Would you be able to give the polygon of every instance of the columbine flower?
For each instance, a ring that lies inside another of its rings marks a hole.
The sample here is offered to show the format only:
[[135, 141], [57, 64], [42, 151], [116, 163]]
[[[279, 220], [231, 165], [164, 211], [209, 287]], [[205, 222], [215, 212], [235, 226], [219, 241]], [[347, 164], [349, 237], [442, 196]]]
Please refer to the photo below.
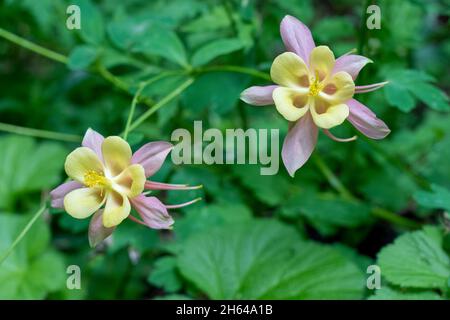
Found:
[[363, 93], [375, 90], [384, 86], [387, 82], [378, 83], [365, 86], [355, 86], [354, 81], [362, 68], [368, 63], [373, 61], [365, 57], [351, 54], [344, 55], [335, 60], [333, 52], [326, 46], [320, 46], [316, 47], [310, 31], [303, 23], [291, 16], [287, 16], [281, 21], [280, 30], [282, 39], [288, 51], [276, 57], [272, 65], [270, 73], [272, 79], [276, 85], [250, 87], [241, 93], [241, 98], [244, 102], [254, 105], [261, 106], [275, 104], [277, 111], [287, 120], [291, 122], [288, 133], [283, 144], [282, 159], [291, 177], [308, 160], [316, 144], [318, 135], [318, 128], [323, 129], [324, 133], [334, 140], [342, 142], [352, 141], [357, 138], [340, 139], [331, 134], [328, 130], [343, 123], [347, 119], [357, 129], [369, 138], [381, 139], [387, 136], [390, 131], [384, 122], [377, 118], [371, 110], [353, 98], [354, 93]]
[[[168, 206], [163, 204], [155, 197], [149, 197], [144, 194], [144, 190], [183, 190], [199, 188], [180, 185], [167, 184], [146, 180], [160, 169], [166, 157], [173, 147], [169, 142], [153, 142], [146, 144], [133, 154], [128, 143], [120, 137], [114, 136], [105, 138], [95, 131], [88, 129], [82, 142], [82, 147], [77, 148], [66, 157], [65, 170], [68, 176], [74, 180], [62, 184], [51, 192], [52, 207], [65, 209], [68, 214], [77, 219], [84, 219], [94, 214], [89, 227], [89, 241], [92, 247], [96, 245], [111, 234], [117, 226], [126, 218], [155, 229], [170, 229], [174, 222], [166, 209], [179, 208], [196, 202], [199, 198], [183, 204]], [[132, 206], [142, 218], [142, 221], [130, 214]]]

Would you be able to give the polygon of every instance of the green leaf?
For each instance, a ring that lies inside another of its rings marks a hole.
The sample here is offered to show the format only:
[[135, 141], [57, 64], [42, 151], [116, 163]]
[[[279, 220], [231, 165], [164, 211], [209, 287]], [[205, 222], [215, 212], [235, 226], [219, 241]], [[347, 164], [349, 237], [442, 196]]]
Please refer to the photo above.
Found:
[[244, 43], [239, 39], [220, 39], [209, 43], [197, 50], [194, 54], [192, 58], [192, 66], [199, 66], [204, 65], [217, 57], [239, 50], [245, 47], [245, 43]]
[[438, 88], [429, 83], [435, 80], [430, 76], [423, 72], [415, 70], [388, 70], [384, 72], [390, 82], [385, 89], [385, 96], [389, 103], [405, 112], [411, 111], [416, 105], [416, 98], [420, 100], [431, 108], [440, 111], [446, 111], [450, 110], [450, 106], [448, 102], [448, 96]]
[[438, 185], [431, 185], [431, 192], [425, 191], [419, 191], [415, 193], [414, 197], [417, 202], [421, 205], [428, 208], [435, 209], [444, 209], [450, 211], [450, 192], [449, 190]]
[[0, 137], [0, 177], [0, 208], [11, 208], [17, 196], [40, 190], [44, 188], [53, 188], [59, 181], [60, 173], [63, 167], [66, 151], [59, 144], [51, 143], [42, 143], [38, 145], [29, 137], [11, 136]]
[[431, 291], [400, 291], [387, 287], [383, 287], [383, 288], [376, 290], [374, 295], [370, 296], [368, 300], [442, 300], [442, 297], [438, 293]]
[[145, 39], [134, 46], [132, 50], [133, 52], [159, 56], [178, 64], [183, 67], [188, 66], [187, 55], [183, 44], [175, 32], [162, 28], [154, 29], [150, 30], [151, 32], [147, 33]]
[[446, 253], [442, 250], [442, 234], [440, 230], [434, 227], [426, 227], [422, 230], [405, 234], [397, 238], [394, 243], [383, 248], [378, 255], [378, 264], [381, 268], [382, 274], [389, 282], [402, 287], [421, 288], [432, 288], [443, 289], [447, 288], [450, 271], [450, 260]]
[[160, 287], [167, 293], [173, 293], [181, 289], [182, 283], [179, 275], [178, 275], [176, 258], [172, 257], [164, 257], [157, 260], [154, 265], [154, 268], [151, 272], [148, 278], [149, 283], [155, 286]]
[[81, 38], [86, 42], [90, 44], [97, 45], [101, 44], [103, 42], [105, 33], [105, 28], [103, 18], [101, 13], [97, 6], [93, 4], [91, 0], [76, 0], [72, 3], [80, 7], [81, 24], [80, 33]]
[[[63, 261], [60, 255], [48, 248], [50, 235], [49, 228], [45, 225], [42, 219], [37, 221], [7, 259], [3, 263], [0, 269], [0, 299], [42, 299], [46, 297], [48, 293], [62, 289], [66, 280]], [[0, 256], [6, 251], [29, 220], [30, 216], [20, 216], [8, 214], [0, 214]]]
[[98, 57], [99, 51], [94, 47], [86, 45], [81, 45], [83, 46], [78, 46], [73, 49], [69, 56], [68, 67], [72, 70], [84, 70], [88, 68], [96, 59]]
[[274, 221], [255, 221], [249, 223], [237, 225], [231, 225], [205, 232], [190, 238], [185, 244], [178, 258], [178, 266], [183, 276], [194, 284], [211, 299], [342, 299], [361, 298], [364, 284], [363, 274], [359, 271], [355, 265], [346, 259], [336, 250], [327, 246], [301, 241], [297, 233], [291, 228]]

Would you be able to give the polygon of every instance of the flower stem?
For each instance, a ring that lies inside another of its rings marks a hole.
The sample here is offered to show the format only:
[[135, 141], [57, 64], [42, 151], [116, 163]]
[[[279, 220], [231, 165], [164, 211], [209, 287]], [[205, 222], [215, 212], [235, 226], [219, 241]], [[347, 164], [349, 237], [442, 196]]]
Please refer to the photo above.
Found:
[[35, 137], [62, 141], [71, 142], [79, 142], [83, 139], [81, 136], [62, 133], [50, 131], [36, 129], [18, 126], [10, 124], [2, 123], [0, 121], [0, 131], [2, 131], [16, 134]]
[[[321, 156], [316, 153], [313, 157], [314, 162], [318, 168], [328, 181], [333, 188], [343, 197], [349, 200], [356, 201], [361, 201], [356, 197], [347, 189], [336, 175], [332, 171], [326, 164], [321, 157]], [[409, 229], [415, 229], [420, 228], [421, 224], [417, 222], [401, 216], [395, 213], [382, 208], [376, 207], [372, 207], [371, 211], [372, 215], [383, 220], [389, 221], [391, 223], [398, 226]]]
[[65, 64], [68, 62], [68, 58], [63, 55], [36, 44], [30, 41], [16, 35], [0, 27], [0, 36], [22, 47], [32, 51], [38, 54], [46, 57], [55, 61]]
[[140, 83], [138, 89], [135, 94], [132, 101], [131, 105], [130, 110], [123, 135], [123, 139], [126, 140], [127, 140], [128, 135], [131, 123], [134, 116], [134, 114], [137, 102], [141, 93], [145, 86], [144, 87], [144, 83]]
[[29, 230], [37, 220], [45, 211], [47, 207], [46, 201], [44, 201], [44, 203], [41, 207], [34, 215], [32, 218], [25, 227], [20, 233], [9, 248], [7, 250], [0, 258], [0, 265], [5, 261], [15, 248], [20, 242]]
[[189, 78], [179, 86], [153, 106], [146, 112], [130, 125], [128, 129], [128, 133], [135, 129], [139, 126], [148, 118], [154, 113], [173, 99], [180, 94], [194, 82], [194, 78]]

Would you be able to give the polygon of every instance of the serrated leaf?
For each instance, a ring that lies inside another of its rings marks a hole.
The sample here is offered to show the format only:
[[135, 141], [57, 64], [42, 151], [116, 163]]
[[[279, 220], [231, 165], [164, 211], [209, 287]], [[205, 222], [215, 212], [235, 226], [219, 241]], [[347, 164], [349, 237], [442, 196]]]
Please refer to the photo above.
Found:
[[432, 288], [443, 289], [447, 287], [450, 274], [450, 260], [446, 253], [442, 250], [442, 234], [439, 229], [432, 227], [425, 227], [423, 230], [414, 232], [407, 233], [397, 238], [394, 243], [383, 248], [378, 255], [378, 265], [380, 266], [382, 274], [389, 282], [402, 287], [421, 288]]
[[168, 293], [172, 293], [177, 291], [182, 288], [182, 283], [176, 267], [177, 263], [176, 258], [172, 257], [164, 257], [157, 260], [154, 265], [154, 268], [151, 272], [148, 278], [149, 283], [158, 287], [161, 287], [164, 291]]
[[431, 192], [425, 191], [419, 191], [415, 193], [414, 197], [417, 202], [421, 205], [428, 208], [437, 209], [444, 209], [450, 211], [450, 192], [449, 190], [438, 185], [431, 185]]
[[364, 284], [363, 276], [356, 266], [347, 260], [334, 249], [323, 245], [301, 241], [297, 233], [292, 229], [274, 221], [254, 221], [236, 226], [228, 226], [208, 231], [191, 238], [184, 245], [178, 259], [178, 265], [183, 276], [192, 282], [212, 299], [340, 299], [361, 298]]

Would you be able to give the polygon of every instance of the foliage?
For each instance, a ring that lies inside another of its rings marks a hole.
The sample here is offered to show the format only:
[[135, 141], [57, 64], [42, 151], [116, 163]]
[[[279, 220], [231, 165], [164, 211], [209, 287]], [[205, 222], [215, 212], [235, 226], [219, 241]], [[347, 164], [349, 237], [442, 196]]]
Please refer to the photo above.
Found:
[[[258, 165], [173, 165], [169, 159], [153, 180], [171, 183], [203, 184], [203, 190], [171, 191], [157, 194], [165, 203], [174, 204], [202, 196], [202, 201], [190, 207], [170, 211], [176, 221], [172, 231], [151, 230], [127, 220], [119, 226], [111, 238], [94, 250], [88, 247], [87, 235], [88, 221], [75, 220], [60, 210], [47, 209], [0, 267], [0, 298], [17, 299], [149, 299], [449, 299], [449, 216], [443, 211], [450, 211], [450, 111], [447, 94], [450, 81], [445, 62], [449, 60], [448, 11], [442, 1], [404, 0], [378, 0], [382, 15], [381, 30], [366, 30], [363, 2], [339, 1], [224, 1], [212, 0], [55, 1], [8, 0], [0, 5], [0, 27], [62, 55], [55, 59], [7, 40], [0, 34], [0, 83], [3, 89], [0, 100], [0, 256], [4, 254], [52, 188], [64, 181], [64, 157], [77, 146], [89, 126], [106, 135], [118, 135], [124, 130], [133, 97], [141, 83], [149, 81], [137, 102], [135, 120], [192, 78], [194, 82], [163, 105], [127, 136], [134, 151], [146, 141], [169, 140], [175, 128], [193, 129], [193, 120], [203, 120], [203, 128], [278, 128], [283, 138], [288, 126], [272, 107], [252, 107], [239, 100], [240, 92], [251, 85], [266, 83], [273, 58], [284, 50], [279, 34], [279, 23], [285, 14], [295, 15], [311, 28], [316, 43], [329, 45], [338, 56], [354, 48], [375, 62], [366, 66], [359, 75], [356, 85], [390, 81], [385, 88], [357, 97], [389, 125], [392, 132], [384, 141], [370, 141], [361, 136], [354, 142], [340, 144], [320, 134], [316, 155], [291, 179], [281, 165], [277, 176], [260, 176]], [[74, 263], [82, 269], [82, 290], [67, 290], [65, 269]], [[365, 290], [368, 264], [377, 264], [381, 267], [382, 290]], [[67, 5], [81, 6], [82, 30], [66, 29]], [[332, 130], [336, 136], [352, 136], [357, 132], [348, 124]], [[46, 131], [25, 131], [23, 127]]]

